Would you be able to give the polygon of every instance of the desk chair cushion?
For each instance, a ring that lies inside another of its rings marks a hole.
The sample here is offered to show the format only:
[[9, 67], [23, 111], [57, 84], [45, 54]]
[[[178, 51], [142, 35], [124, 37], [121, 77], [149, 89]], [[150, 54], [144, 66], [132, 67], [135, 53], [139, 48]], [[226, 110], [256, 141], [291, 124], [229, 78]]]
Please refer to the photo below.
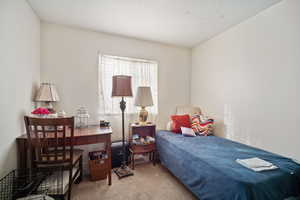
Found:
[[25, 197], [19, 198], [16, 200], [54, 200], [53, 198], [42, 194], [43, 195], [32, 195]]
[[[44, 180], [41, 185], [47, 185], [47, 194], [50, 195], [61, 195], [65, 194], [68, 190], [69, 186], [69, 170], [64, 170], [62, 173], [62, 178], [61, 176], [61, 172], [55, 172]], [[79, 169], [78, 167], [74, 167], [72, 171], [72, 176], [73, 180], [76, 180], [78, 178], [79, 174], [78, 172], [77, 175], [76, 174], [76, 173]], [[46, 188], [39, 188], [38, 191], [42, 191]], [[76, 175], [76, 177], [74, 176]]]
[[[79, 160], [83, 153], [83, 150], [79, 149], [74, 149], [73, 152], [73, 159], [72, 163], [73, 165]], [[37, 167], [51, 167], [58, 166], [56, 167], [65, 166], [69, 164], [69, 163], [65, 162], [67, 163], [57, 164], [47, 164], [49, 163], [41, 164], [37, 164]], [[47, 155], [46, 155], [42, 157], [42, 160], [45, 161], [54, 161], [55, 159], [55, 157], [50, 155], [52, 153], [48, 154], [49, 156], [50, 154], [49, 160], [48, 158], [47, 160]], [[69, 159], [70, 157], [70, 151], [67, 151], [66, 154], [66, 159]], [[58, 160], [63, 160], [63, 155], [57, 157]]]

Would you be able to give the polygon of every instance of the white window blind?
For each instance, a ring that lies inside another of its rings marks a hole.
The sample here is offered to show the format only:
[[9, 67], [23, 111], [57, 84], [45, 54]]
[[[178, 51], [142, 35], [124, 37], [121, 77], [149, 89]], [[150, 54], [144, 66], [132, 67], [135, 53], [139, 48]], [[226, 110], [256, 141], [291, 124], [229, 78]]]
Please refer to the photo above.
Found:
[[112, 86], [112, 76], [117, 75], [127, 75], [132, 76], [132, 85], [133, 97], [129, 97], [125, 98], [126, 104], [126, 113], [130, 114], [133, 113], [137, 113], [139, 109], [134, 104], [135, 95], [139, 86], [150, 86], [153, 98], [154, 106], [147, 108], [148, 112], [153, 114], [157, 114], [158, 110], [158, 63], [155, 61], [148, 60], [114, 56], [108, 55], [99, 55], [99, 83], [100, 109], [100, 114], [118, 114], [121, 112], [120, 107], [120, 98], [111, 98]]

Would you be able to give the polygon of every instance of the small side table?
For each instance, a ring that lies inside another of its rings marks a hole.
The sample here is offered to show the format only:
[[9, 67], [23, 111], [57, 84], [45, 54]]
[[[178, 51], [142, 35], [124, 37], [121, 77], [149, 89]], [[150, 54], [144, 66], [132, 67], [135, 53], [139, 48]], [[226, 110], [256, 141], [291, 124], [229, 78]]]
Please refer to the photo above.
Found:
[[135, 166], [134, 157], [135, 155], [148, 154], [149, 154], [149, 160], [153, 162], [153, 165], [157, 164], [156, 163], [156, 144], [154, 143], [149, 144], [145, 145], [141, 145], [133, 144], [132, 140], [132, 136], [135, 134], [139, 135], [141, 137], [151, 136], [151, 137], [155, 138], [156, 126], [155, 124], [147, 124], [143, 125], [131, 124], [130, 127], [131, 131], [130, 132], [129, 142], [130, 146], [129, 150], [131, 155], [130, 156], [131, 166], [134, 171]]

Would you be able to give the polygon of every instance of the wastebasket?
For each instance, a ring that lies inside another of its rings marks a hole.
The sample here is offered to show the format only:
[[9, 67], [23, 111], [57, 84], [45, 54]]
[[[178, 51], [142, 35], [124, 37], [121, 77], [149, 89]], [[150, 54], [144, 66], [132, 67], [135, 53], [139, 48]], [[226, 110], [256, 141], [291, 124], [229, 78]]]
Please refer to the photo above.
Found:
[[90, 176], [92, 181], [102, 180], [107, 178], [109, 168], [108, 157], [107, 152], [103, 150], [101, 151], [97, 151], [89, 152], [89, 160]]

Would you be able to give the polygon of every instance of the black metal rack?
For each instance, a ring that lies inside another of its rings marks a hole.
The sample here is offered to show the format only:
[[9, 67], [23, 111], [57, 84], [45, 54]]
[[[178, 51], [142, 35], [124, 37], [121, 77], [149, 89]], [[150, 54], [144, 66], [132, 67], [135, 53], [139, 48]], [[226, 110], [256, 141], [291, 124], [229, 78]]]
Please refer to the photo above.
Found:
[[63, 191], [63, 170], [61, 169], [50, 170], [32, 169], [25, 169], [21, 170], [13, 170], [0, 180], [0, 200], [13, 200], [35, 194], [61, 194]]

